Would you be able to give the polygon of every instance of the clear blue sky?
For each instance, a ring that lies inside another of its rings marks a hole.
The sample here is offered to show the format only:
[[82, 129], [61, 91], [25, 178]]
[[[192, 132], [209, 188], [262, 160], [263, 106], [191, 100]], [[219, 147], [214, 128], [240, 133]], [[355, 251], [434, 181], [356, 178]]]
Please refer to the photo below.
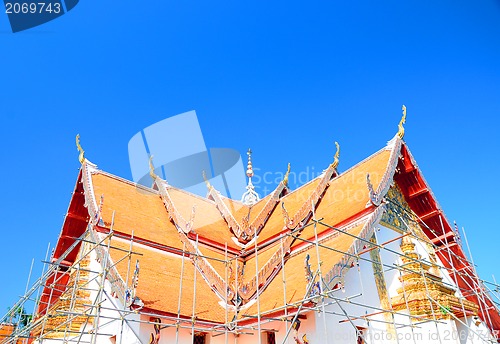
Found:
[[[0, 107], [1, 125], [0, 174], [3, 185], [0, 200], [2, 246], [1, 253], [0, 314], [23, 294], [31, 260], [43, 260], [48, 241], [55, 245], [77, 176], [79, 165], [73, 137], [79, 132], [88, 158], [104, 170], [130, 179], [127, 142], [139, 130], [162, 119], [194, 108], [197, 112], [207, 146], [234, 148], [242, 152], [252, 146], [255, 165], [263, 171], [283, 171], [289, 161], [297, 173], [311, 166], [320, 171], [332, 161], [335, 140], [342, 144], [340, 171], [346, 169], [383, 146], [396, 133], [402, 103], [408, 107], [406, 141], [449, 219], [466, 228], [475, 259], [482, 277], [490, 279], [492, 274], [500, 275], [496, 259], [500, 238], [499, 211], [500, 205], [498, 128], [500, 111], [500, 1], [346, 1], [185, 1], [81, 1], [72, 11], [54, 21], [22, 33], [11, 34], [6, 14], [0, 13], [1, 78]], [[34, 275], [40, 275], [41, 265], [36, 264]]]

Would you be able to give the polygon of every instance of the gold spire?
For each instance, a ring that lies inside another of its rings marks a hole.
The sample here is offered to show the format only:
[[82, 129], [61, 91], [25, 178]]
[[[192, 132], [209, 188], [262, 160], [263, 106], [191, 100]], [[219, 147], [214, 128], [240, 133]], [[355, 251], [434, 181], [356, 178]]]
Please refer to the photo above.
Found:
[[211, 185], [208, 179], [207, 178], [205, 170], [203, 170], [202, 173], [203, 178], [205, 183], [208, 189], [209, 188], [210, 190], [211, 186]]
[[283, 179], [283, 184], [286, 186], [288, 186], [289, 175], [291, 166], [289, 162], [288, 164], [288, 168], [286, 173]]
[[[401, 246], [406, 245], [406, 246], [411, 245], [415, 246], [412, 241], [410, 237], [407, 235], [403, 237], [401, 242]], [[404, 253], [404, 250], [403, 251]]]
[[153, 155], [150, 155], [149, 160], [149, 166], [150, 170], [149, 173], [154, 182], [158, 176], [156, 175], [155, 170], [153, 163]]
[[248, 159], [246, 175], [251, 179], [253, 176], [253, 171], [251, 157], [252, 152], [250, 148], [249, 148], [247, 152]]
[[339, 161], [340, 151], [340, 147], [338, 143], [339, 142], [335, 142], [336, 148], [337, 150], [334, 157], [334, 162], [332, 163], [332, 167], [336, 169], [338, 167]]
[[399, 130], [398, 131], [398, 135], [402, 140], [404, 136], [404, 129], [403, 124], [405, 124], [406, 118], [406, 106], [404, 105], [402, 105], [402, 113], [403, 115], [400, 122], [398, 126]]
[[80, 153], [79, 154], [79, 158], [78, 158], [80, 163], [83, 164], [85, 160], [84, 153], [85, 153], [83, 149], [80, 144], [80, 136], [78, 133], [76, 136], [76, 143], [77, 149]]
[[251, 158], [252, 151], [249, 148], [247, 152], [248, 157], [248, 161], [246, 174], [248, 178], [248, 183], [246, 189], [248, 190], [243, 194], [242, 198], [242, 202], [247, 205], [251, 206], [258, 202], [260, 199], [259, 195], [258, 195], [252, 182], [252, 178], [254, 175]]

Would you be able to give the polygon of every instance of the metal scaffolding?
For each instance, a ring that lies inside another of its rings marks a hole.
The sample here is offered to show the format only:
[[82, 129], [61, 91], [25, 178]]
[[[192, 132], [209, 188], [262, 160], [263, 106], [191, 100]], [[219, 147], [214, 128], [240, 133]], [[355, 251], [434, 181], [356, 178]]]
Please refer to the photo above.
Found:
[[[479, 311], [485, 323], [492, 325], [488, 312], [484, 307], [487, 300], [499, 299], [497, 293], [500, 287], [496, 282], [488, 282], [477, 279], [473, 269], [457, 269], [453, 262], [464, 258], [456, 255], [444, 240], [439, 247], [429, 240], [425, 243], [436, 249], [446, 250], [449, 268], [411, 256], [389, 247], [391, 243], [406, 238], [422, 241], [422, 237], [413, 231], [402, 208], [399, 219], [406, 224], [407, 231], [381, 243], [330, 225], [317, 218], [313, 210], [308, 224], [272, 239], [283, 250], [283, 241], [290, 236], [311, 248], [315, 249], [317, 264], [303, 297], [299, 302], [290, 303], [287, 293], [286, 260], [282, 253], [280, 266], [283, 289], [283, 303], [270, 310], [261, 311], [259, 291], [259, 249], [256, 236], [253, 251], [256, 257], [255, 270], [257, 281], [257, 315], [241, 314], [236, 319], [230, 319], [228, 304], [224, 310], [224, 323], [217, 323], [196, 319], [197, 282], [197, 265], [194, 259], [194, 282], [192, 286], [183, 285], [186, 256], [193, 256], [193, 252], [187, 250], [185, 244], [178, 254], [182, 262], [176, 315], [149, 313], [140, 307], [133, 307], [137, 277], [133, 270], [135, 257], [140, 263], [141, 254], [133, 250], [138, 241], [133, 234], [128, 238], [120, 237], [121, 241], [128, 241], [128, 250], [113, 245], [112, 239], [118, 234], [113, 231], [113, 223], [107, 233], [97, 232], [90, 223], [85, 232], [56, 260], [48, 261], [47, 256], [41, 275], [3, 318], [0, 327], [12, 321], [20, 310], [33, 310], [32, 319], [12, 325], [12, 333], [0, 339], [0, 343], [39, 343], [46, 339], [68, 343], [97, 343], [100, 337], [110, 338], [115, 335], [108, 330], [109, 324], [119, 324], [120, 344], [126, 326], [139, 343], [145, 343], [160, 339], [152, 334], [152, 338], [141, 338], [139, 333], [134, 332], [132, 324], [147, 324], [154, 327], [157, 335], [165, 328], [175, 328], [175, 342], [179, 342], [181, 329], [189, 330], [193, 343], [196, 333], [210, 333], [214, 336], [224, 335], [225, 343], [229, 342], [229, 334], [260, 333], [255, 342], [261, 343], [260, 332], [275, 332], [274, 323], [285, 323], [285, 336], [282, 343], [286, 343], [299, 317], [310, 312], [319, 313], [323, 318], [324, 338], [328, 341], [326, 314], [342, 317], [341, 323], [350, 323], [358, 337], [364, 339], [365, 334], [357, 324], [361, 321], [367, 329], [371, 323], [383, 323], [397, 332], [408, 328], [412, 331], [431, 321], [436, 327], [443, 322], [441, 315], [446, 308], [430, 294], [429, 288], [433, 281], [427, 277], [429, 266], [445, 271], [457, 281], [458, 276], [465, 276], [475, 284], [468, 286], [468, 290], [458, 290], [463, 314], [458, 315], [448, 311], [451, 318], [467, 328], [484, 342], [490, 343], [491, 339], [475, 331], [467, 322], [468, 315], [464, 306], [466, 292], [473, 292], [479, 303]], [[345, 255], [357, 269], [361, 283], [360, 261], [376, 265], [385, 273], [395, 271], [401, 276], [407, 273], [415, 274], [416, 270], [407, 266], [418, 264], [420, 274], [425, 285], [425, 292], [432, 312], [431, 317], [412, 314], [409, 310], [407, 294], [404, 282], [402, 288], [406, 309], [400, 310], [368, 304], [364, 298], [365, 290], [361, 284], [359, 294], [344, 296], [345, 287], [338, 282], [333, 288], [324, 279], [320, 249]], [[324, 244], [318, 236], [319, 227], [335, 230], [339, 236], [348, 236], [364, 245], [362, 250], [344, 251]], [[193, 293], [192, 315], [188, 317], [181, 315], [181, 297], [190, 287]], [[400, 263], [395, 264], [372, 259], [369, 253], [373, 250], [384, 250], [392, 255], [395, 261], [407, 260], [408, 264]], [[229, 269], [237, 260], [233, 257], [229, 257], [226, 243], [223, 262], [225, 267], [224, 282], [229, 285]], [[300, 232], [308, 226], [314, 226], [314, 239], [310, 240], [300, 237]], [[70, 267], [64, 264], [66, 257], [79, 246], [79, 254]], [[117, 264], [127, 262], [126, 276], [118, 274]], [[121, 252], [121, 257], [113, 262], [110, 257], [110, 250]], [[197, 249], [196, 257], [212, 261], [216, 258], [201, 254]], [[311, 294], [315, 281], [320, 281], [318, 293]], [[378, 319], [379, 314], [388, 314], [387, 320]], [[442, 281], [445, 286], [457, 289], [455, 285]], [[89, 264], [91, 256], [100, 264]], [[48, 295], [48, 301], [42, 301], [41, 294]], [[124, 287], [118, 282], [120, 278], [124, 278]], [[420, 218], [417, 225], [426, 226]], [[272, 315], [282, 312], [278, 319]], [[340, 311], [331, 310], [334, 304]], [[196, 236], [195, 247], [200, 245]], [[475, 267], [468, 260], [467, 266]], [[437, 232], [427, 227], [432, 233]]]

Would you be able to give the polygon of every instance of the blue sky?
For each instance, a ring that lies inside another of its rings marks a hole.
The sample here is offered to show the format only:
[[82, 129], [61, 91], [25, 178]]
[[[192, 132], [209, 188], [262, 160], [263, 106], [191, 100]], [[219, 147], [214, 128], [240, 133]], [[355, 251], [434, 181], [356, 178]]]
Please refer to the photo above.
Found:
[[476, 264], [482, 277], [490, 280], [493, 273], [500, 279], [500, 272], [493, 258], [500, 240], [498, 216], [500, 206], [498, 125], [500, 112], [500, 1], [385, 1], [328, 2], [312, 1], [146, 1], [113, 1], [81, 1], [72, 11], [53, 21], [25, 32], [11, 34], [6, 14], [0, 14], [1, 78], [0, 109], [2, 128], [0, 156], [3, 187], [0, 197], [2, 246], [0, 253], [3, 277], [0, 286], [0, 314], [23, 294], [32, 257], [36, 262], [34, 274], [39, 276], [48, 241], [54, 246], [73, 190], [79, 166], [73, 137], [79, 132], [88, 158], [106, 171], [131, 179], [127, 150], [128, 141], [136, 132], [164, 118], [190, 110], [196, 110], [207, 146], [233, 148], [244, 153], [249, 146], [254, 150], [254, 165], [264, 171], [284, 171], [289, 161], [297, 173], [311, 167], [321, 171], [332, 161], [335, 140], [342, 145], [340, 170], [344, 170], [383, 147], [396, 133], [403, 103], [408, 109], [405, 139], [449, 219], [466, 228]]

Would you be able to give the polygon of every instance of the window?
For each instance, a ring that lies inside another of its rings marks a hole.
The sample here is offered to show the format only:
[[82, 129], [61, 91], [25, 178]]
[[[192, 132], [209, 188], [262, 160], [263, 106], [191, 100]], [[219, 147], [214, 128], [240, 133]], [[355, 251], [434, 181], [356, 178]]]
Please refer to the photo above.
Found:
[[267, 344], [276, 344], [275, 333], [276, 332], [267, 332]]
[[206, 340], [206, 333], [195, 333], [194, 337], [193, 344], [204, 344], [206, 343], [205, 338]]
[[366, 337], [367, 329], [363, 327], [357, 326], [356, 325], [357, 344], [364, 344], [367, 342], [365, 341]]

